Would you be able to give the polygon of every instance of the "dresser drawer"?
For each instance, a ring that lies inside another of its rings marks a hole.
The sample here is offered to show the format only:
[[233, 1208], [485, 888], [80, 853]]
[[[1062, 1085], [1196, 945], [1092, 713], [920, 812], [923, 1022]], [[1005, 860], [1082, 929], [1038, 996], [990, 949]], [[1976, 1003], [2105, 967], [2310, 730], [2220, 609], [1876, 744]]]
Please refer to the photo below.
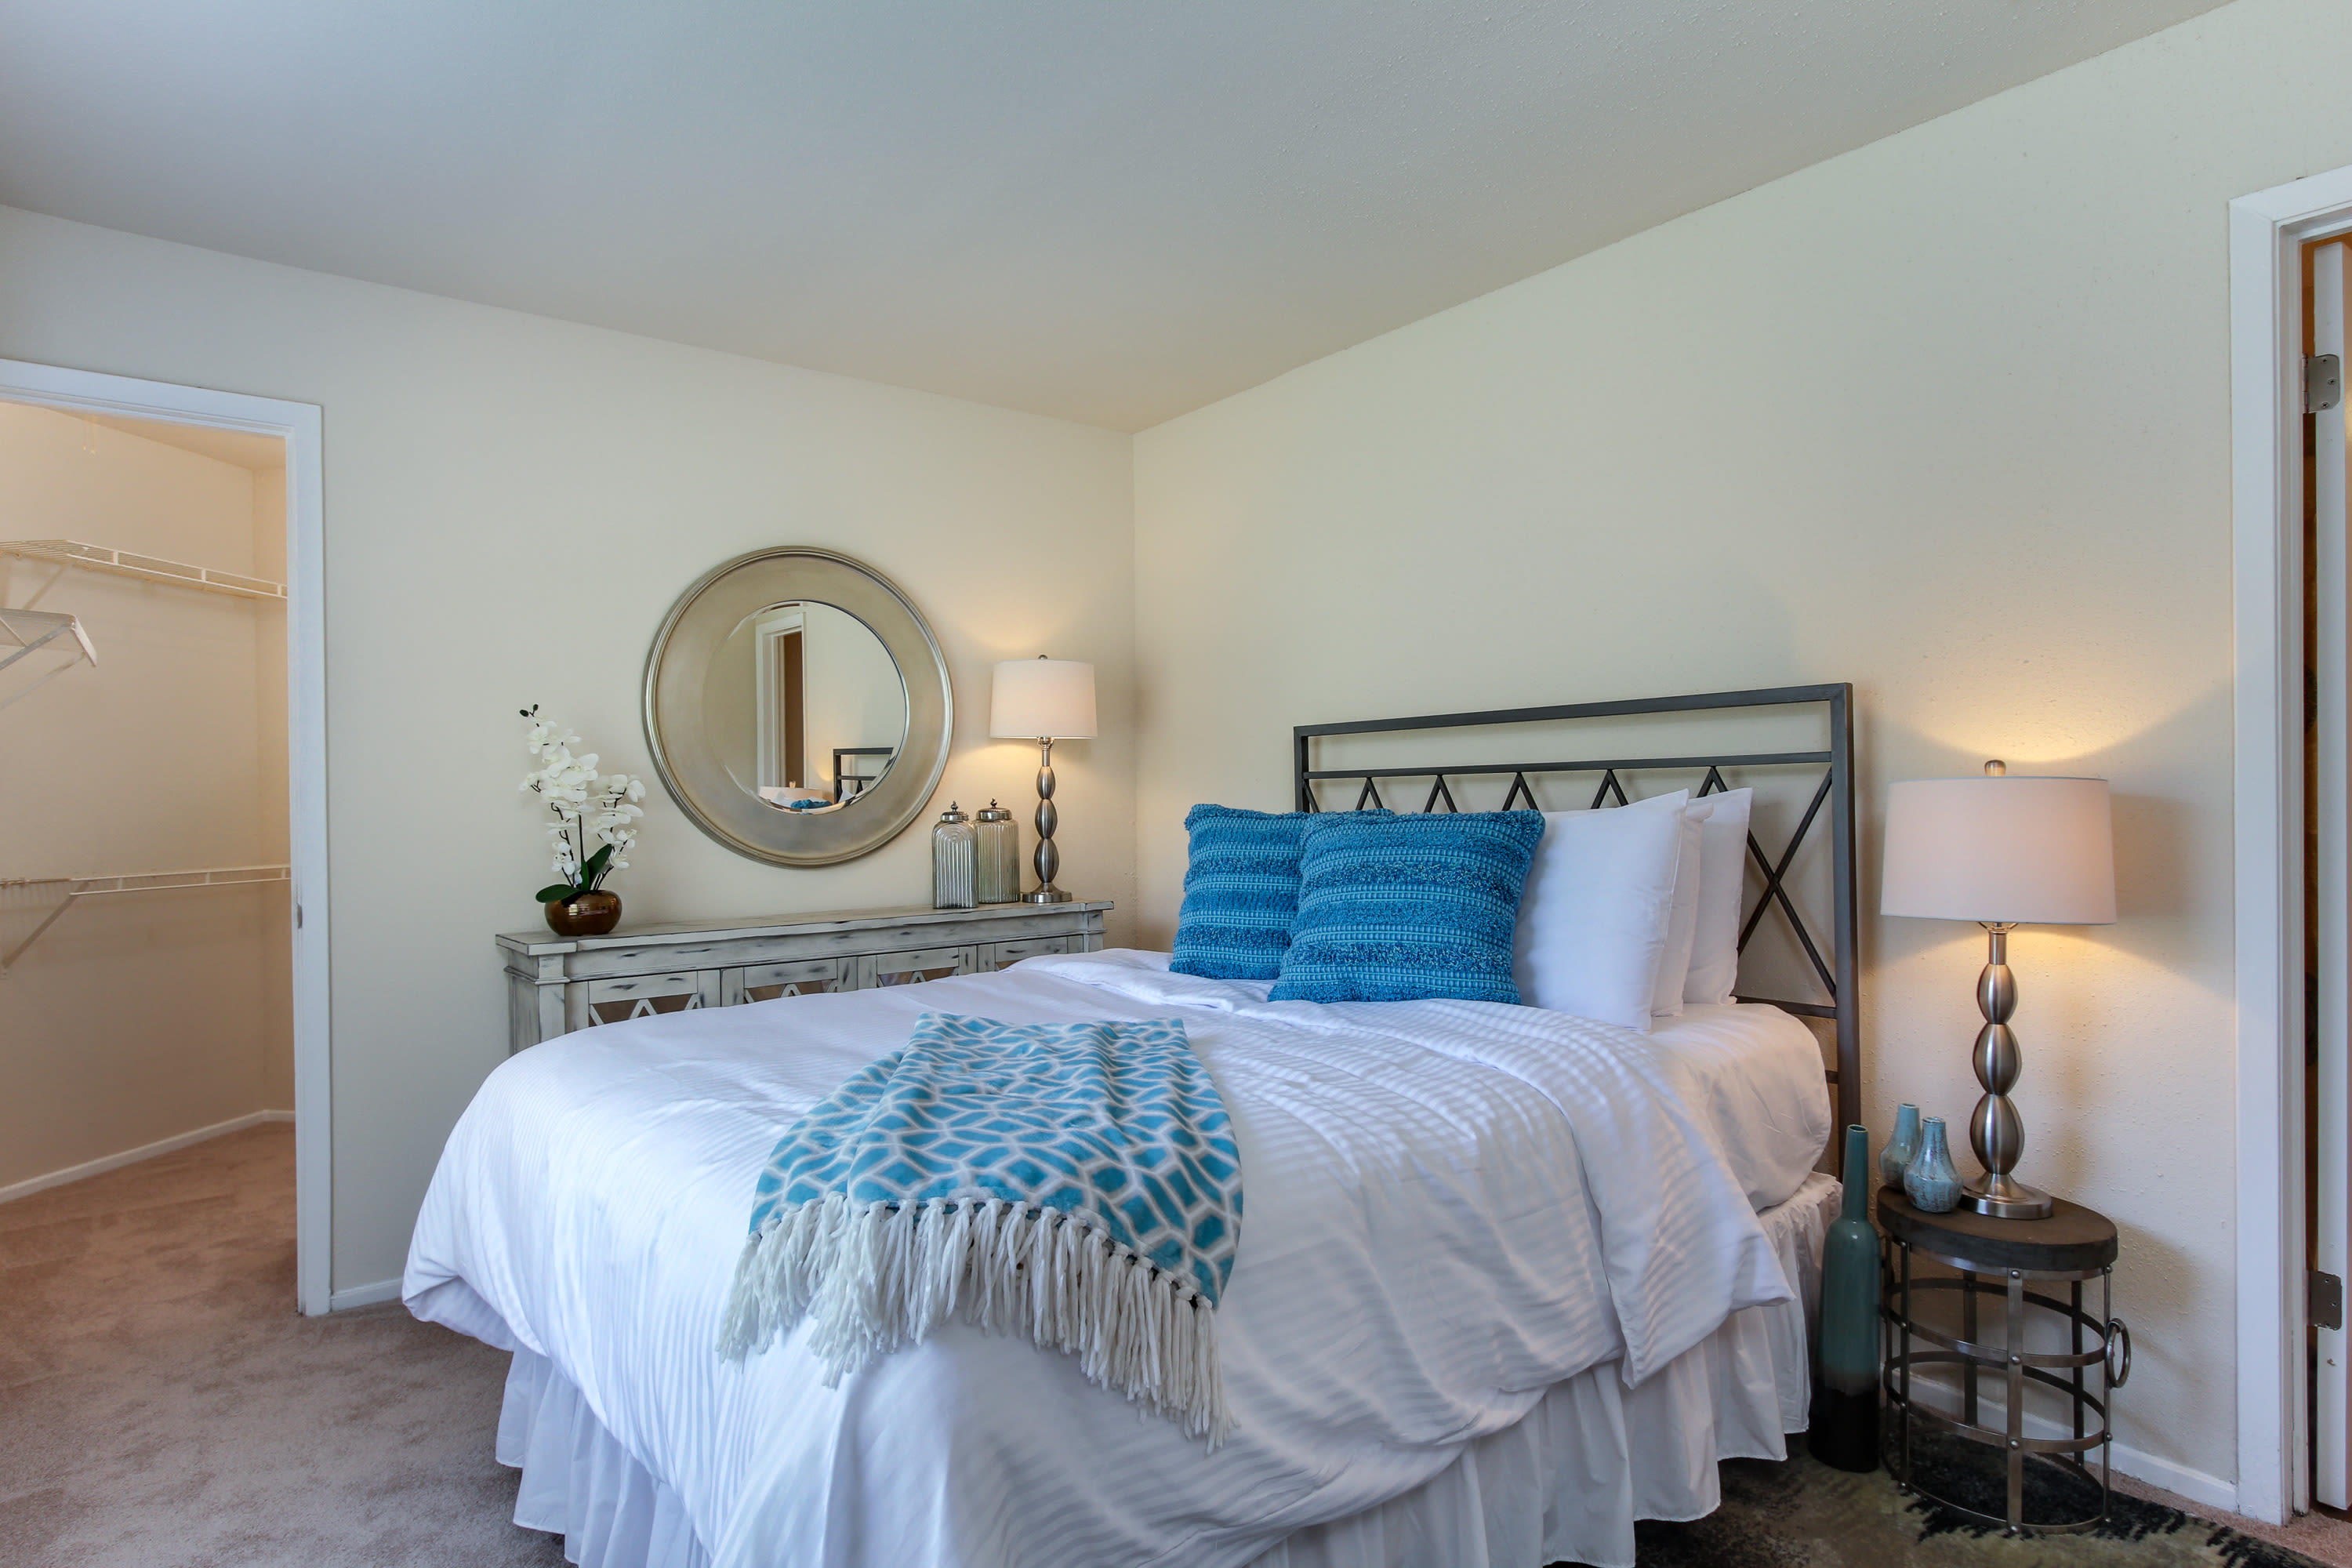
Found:
[[590, 981], [577, 988], [583, 995], [587, 1016], [578, 1026], [589, 1026], [719, 1005], [718, 972], [688, 971], [667, 973]]
[[965, 945], [862, 956], [858, 961], [858, 987], [864, 989], [919, 983], [975, 973], [979, 947]]
[[736, 966], [720, 971], [721, 1005], [735, 1005], [843, 990], [848, 963], [831, 959]]
[[602, 937], [552, 938], [536, 930], [501, 935], [497, 941], [504, 958], [510, 1050], [519, 1050], [565, 1032], [651, 1016], [992, 973], [1034, 955], [1099, 951], [1108, 901], [1077, 901], [1052, 906], [1013, 904], [955, 910], [910, 906], [781, 917], [650, 924]]
[[991, 973], [1006, 968], [1022, 960], [1038, 955], [1065, 953], [1077, 950], [1075, 944], [1082, 939], [1066, 936], [1048, 937], [996, 942], [980, 947], [979, 967], [982, 973]]

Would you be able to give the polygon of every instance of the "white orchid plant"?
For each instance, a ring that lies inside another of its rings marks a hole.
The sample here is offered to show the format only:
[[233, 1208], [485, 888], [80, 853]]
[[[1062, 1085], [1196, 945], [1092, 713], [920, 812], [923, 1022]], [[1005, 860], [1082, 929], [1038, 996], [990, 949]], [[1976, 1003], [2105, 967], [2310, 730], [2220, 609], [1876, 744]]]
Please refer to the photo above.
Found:
[[625, 856], [638, 836], [634, 824], [645, 815], [637, 803], [646, 794], [642, 779], [621, 773], [599, 774], [597, 753], [573, 754], [581, 737], [551, 720], [541, 719], [535, 705], [520, 712], [530, 724], [526, 747], [542, 764], [522, 781], [520, 788], [540, 795], [553, 817], [546, 826], [553, 842], [552, 869], [563, 879], [540, 889], [536, 896], [541, 903], [570, 900], [599, 889], [610, 873], [626, 867]]

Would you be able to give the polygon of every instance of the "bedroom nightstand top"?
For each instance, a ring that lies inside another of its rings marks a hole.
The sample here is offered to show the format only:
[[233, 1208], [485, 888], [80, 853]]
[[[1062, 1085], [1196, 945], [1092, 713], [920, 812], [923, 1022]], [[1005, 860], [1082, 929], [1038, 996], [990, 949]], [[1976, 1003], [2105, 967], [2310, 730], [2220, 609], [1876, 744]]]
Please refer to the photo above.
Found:
[[1984, 1215], [1964, 1206], [1940, 1215], [1917, 1210], [1900, 1189], [1882, 1188], [1877, 1194], [1877, 1216], [1881, 1227], [1891, 1239], [1958, 1262], [1959, 1267], [1979, 1270], [2019, 1268], [2032, 1273], [2071, 1274], [2093, 1272], [2115, 1263], [2118, 1254], [2117, 1229], [2105, 1215], [2061, 1198], [2055, 1200], [2053, 1213], [2045, 1219], [2013, 1219]]

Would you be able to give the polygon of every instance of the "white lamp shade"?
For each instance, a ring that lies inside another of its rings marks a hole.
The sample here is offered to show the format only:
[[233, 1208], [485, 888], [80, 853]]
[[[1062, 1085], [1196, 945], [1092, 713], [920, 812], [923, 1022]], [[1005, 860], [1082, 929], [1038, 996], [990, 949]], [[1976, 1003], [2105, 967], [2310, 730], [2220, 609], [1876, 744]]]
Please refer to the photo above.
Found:
[[2116, 920], [2108, 783], [2101, 779], [2004, 775], [1898, 782], [1890, 787], [1885, 840], [1881, 912], [1889, 915], [2016, 924], [2105, 924]]
[[991, 733], [992, 737], [1025, 739], [1087, 739], [1097, 735], [1094, 665], [1080, 661], [1037, 658], [1003, 661], [994, 666]]

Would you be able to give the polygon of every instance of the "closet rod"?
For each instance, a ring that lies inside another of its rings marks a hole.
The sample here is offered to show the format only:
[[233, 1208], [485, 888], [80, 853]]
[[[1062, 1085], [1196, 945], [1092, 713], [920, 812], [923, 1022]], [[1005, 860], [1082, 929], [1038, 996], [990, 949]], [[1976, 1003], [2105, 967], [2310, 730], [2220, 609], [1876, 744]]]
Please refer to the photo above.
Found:
[[79, 899], [113, 894], [289, 881], [290, 867], [279, 865], [200, 868], [194, 870], [81, 878], [44, 878], [0, 879], [0, 889], [65, 885], [68, 892], [30, 933], [0, 958], [0, 973], [4, 973]]

